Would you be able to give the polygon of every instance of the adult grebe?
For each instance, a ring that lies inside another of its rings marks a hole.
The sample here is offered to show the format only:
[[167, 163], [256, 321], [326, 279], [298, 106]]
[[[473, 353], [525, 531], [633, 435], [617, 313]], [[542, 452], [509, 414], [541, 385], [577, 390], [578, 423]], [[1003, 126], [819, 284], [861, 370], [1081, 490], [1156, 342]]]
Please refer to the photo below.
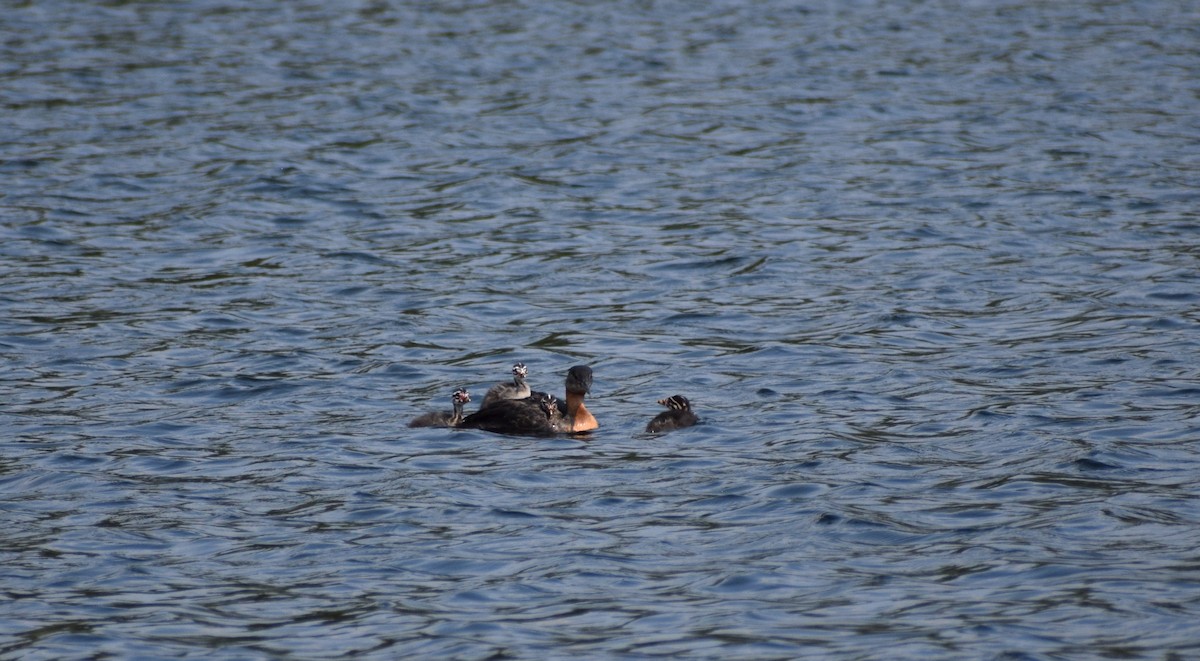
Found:
[[592, 385], [593, 376], [591, 367], [581, 365], [569, 368], [565, 382], [566, 397], [565, 422], [570, 428], [566, 431], [577, 432], [591, 431], [599, 427], [598, 422], [584, 405], [584, 399]]
[[557, 433], [575, 433], [588, 431], [598, 428], [598, 422], [583, 404], [584, 397], [590, 389], [592, 381], [592, 370], [586, 366], [574, 366], [568, 371], [565, 383], [566, 388], [566, 406], [552, 396], [541, 392], [532, 392], [528, 398], [516, 400], [497, 400], [466, 417], [459, 426], [509, 434], [551, 435]]
[[657, 401], [659, 404], [668, 407], [668, 410], [657, 415], [646, 427], [646, 432], [653, 433], [663, 432], [692, 426], [698, 422], [698, 417], [691, 409], [689, 400], [681, 395], [675, 395]]
[[512, 366], [513, 382], [506, 382], [494, 385], [487, 392], [481, 404], [481, 409], [499, 400], [512, 399], [523, 399], [530, 396], [530, 388], [526, 381], [527, 367], [522, 363], [517, 363]]
[[458, 388], [452, 395], [453, 412], [431, 412], [423, 414], [414, 419], [409, 423], [408, 427], [456, 427], [463, 421], [463, 405], [471, 401], [469, 393], [466, 389]]
[[459, 426], [463, 428], [473, 428], [505, 434], [530, 435], [552, 435], [563, 430], [553, 421], [555, 417], [561, 418], [555, 398], [544, 393], [535, 393], [525, 399], [503, 399], [497, 400], [464, 418]]

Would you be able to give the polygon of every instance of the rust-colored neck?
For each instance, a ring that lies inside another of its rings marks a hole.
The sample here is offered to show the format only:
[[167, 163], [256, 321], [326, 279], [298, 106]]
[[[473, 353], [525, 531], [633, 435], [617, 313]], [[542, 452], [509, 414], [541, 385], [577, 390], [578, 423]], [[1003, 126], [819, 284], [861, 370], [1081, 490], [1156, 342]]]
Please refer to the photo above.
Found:
[[584, 395], [580, 393], [567, 392], [566, 398], [567, 406], [567, 416], [571, 423], [571, 431], [576, 432], [581, 432], [593, 430], [599, 426], [597, 421], [593, 415], [588, 411], [584, 405]]

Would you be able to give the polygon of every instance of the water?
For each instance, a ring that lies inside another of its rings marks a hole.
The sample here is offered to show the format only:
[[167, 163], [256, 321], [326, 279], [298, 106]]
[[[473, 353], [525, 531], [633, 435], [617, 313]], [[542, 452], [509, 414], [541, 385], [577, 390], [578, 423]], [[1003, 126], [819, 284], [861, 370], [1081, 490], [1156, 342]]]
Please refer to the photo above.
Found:
[[[0, 524], [0, 655], [4, 658], [638, 658], [1187, 658], [1200, 654], [1200, 293], [1200, 14], [1190, 2], [790, 2], [81, 3], [55, 1], [8, 4], [0, 21], [0, 310]], [[586, 362], [597, 374], [590, 405], [603, 427], [588, 439], [530, 439], [404, 426], [419, 412], [448, 408], [451, 390], [464, 384], [479, 398], [520, 359], [536, 388], [559, 391], [566, 367]], [[641, 432], [662, 396], [688, 395], [705, 424], [659, 437]]]

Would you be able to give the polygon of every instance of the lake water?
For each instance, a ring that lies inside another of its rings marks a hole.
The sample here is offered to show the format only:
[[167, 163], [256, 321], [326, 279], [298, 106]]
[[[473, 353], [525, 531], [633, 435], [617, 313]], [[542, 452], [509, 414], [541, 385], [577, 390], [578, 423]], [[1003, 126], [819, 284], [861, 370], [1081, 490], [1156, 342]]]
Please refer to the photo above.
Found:
[[[1200, 6], [1184, 0], [1110, 2], [766, 1], [139, 2], [9, 2], [0, 17], [0, 657], [5, 659], [630, 658], [1185, 659], [1200, 656]], [[588, 402], [602, 427], [587, 438], [528, 439], [464, 430], [406, 428], [417, 413], [448, 408], [453, 388], [468, 386], [477, 402], [521, 360], [535, 388], [559, 393], [568, 366], [591, 364], [596, 381]], [[660, 398], [677, 393], [691, 398], [703, 424], [665, 435], [642, 433]]]

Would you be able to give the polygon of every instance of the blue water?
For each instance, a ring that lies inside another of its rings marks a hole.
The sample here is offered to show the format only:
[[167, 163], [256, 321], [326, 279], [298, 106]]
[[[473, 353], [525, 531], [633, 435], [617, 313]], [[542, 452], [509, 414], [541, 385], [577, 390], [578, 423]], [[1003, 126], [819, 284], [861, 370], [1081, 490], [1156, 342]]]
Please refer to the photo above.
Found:
[[[1200, 53], [1200, 10], [1184, 0], [1109, 2], [468, 2], [47, 2], [9, 4], [0, 28], [0, 658], [701, 658], [1186, 659], [1200, 654]], [[534, 439], [405, 425], [467, 386], [478, 400], [517, 360], [528, 364], [533, 387], [558, 393], [569, 365], [591, 364], [596, 383], [587, 403], [602, 427], [587, 438]], [[665, 435], [643, 433], [661, 398], [678, 392], [690, 398], [703, 424]]]

